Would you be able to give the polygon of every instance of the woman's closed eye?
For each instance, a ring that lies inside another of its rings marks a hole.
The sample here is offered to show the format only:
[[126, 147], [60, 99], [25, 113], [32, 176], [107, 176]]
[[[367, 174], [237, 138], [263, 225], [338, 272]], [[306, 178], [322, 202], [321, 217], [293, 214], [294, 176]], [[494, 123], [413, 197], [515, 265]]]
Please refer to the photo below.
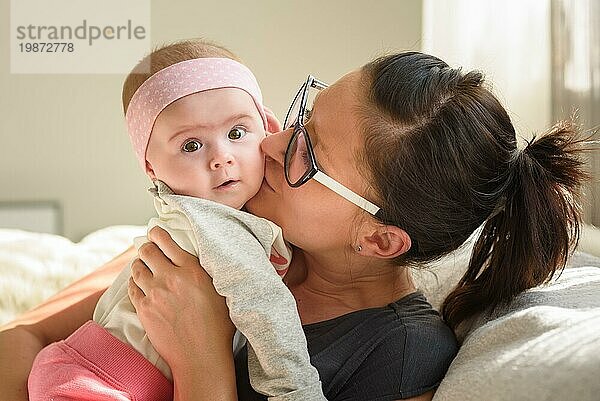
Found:
[[311, 166], [311, 162], [307, 151], [302, 151], [298, 153], [300, 153], [301, 161], [302, 159], [302, 164], [305, 168], [309, 168]]

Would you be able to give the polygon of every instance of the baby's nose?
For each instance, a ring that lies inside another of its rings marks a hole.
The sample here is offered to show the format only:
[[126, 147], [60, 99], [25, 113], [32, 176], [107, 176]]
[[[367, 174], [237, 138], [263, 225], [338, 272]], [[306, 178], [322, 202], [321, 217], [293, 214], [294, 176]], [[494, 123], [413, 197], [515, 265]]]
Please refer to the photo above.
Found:
[[230, 166], [234, 164], [234, 159], [233, 155], [229, 152], [217, 152], [213, 157], [210, 162], [210, 167], [213, 171], [214, 170], [221, 168], [225, 166]]

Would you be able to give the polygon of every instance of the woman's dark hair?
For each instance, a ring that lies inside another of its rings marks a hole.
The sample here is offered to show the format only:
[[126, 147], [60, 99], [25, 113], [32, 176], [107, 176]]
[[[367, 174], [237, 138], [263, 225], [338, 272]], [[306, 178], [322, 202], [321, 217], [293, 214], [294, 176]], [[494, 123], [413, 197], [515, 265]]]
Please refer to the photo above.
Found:
[[564, 268], [570, 249], [577, 243], [581, 221], [580, 194], [582, 184], [587, 175], [583, 169], [584, 162], [580, 157], [585, 141], [578, 138], [577, 126], [569, 122], [559, 123], [547, 132], [531, 140], [524, 149], [518, 150], [515, 130], [506, 111], [495, 97], [483, 84], [483, 75], [476, 71], [465, 73], [432, 56], [416, 52], [409, 52], [379, 58], [363, 67], [368, 99], [361, 118], [366, 144], [361, 159], [370, 169], [374, 194], [384, 211], [383, 222], [402, 227], [412, 239], [412, 248], [393, 262], [404, 265], [415, 265], [434, 260], [460, 247], [479, 226], [484, 227], [475, 243], [468, 270], [443, 304], [442, 314], [451, 327], [456, 328], [461, 322], [479, 312], [509, 302], [516, 294], [549, 280], [556, 271]]

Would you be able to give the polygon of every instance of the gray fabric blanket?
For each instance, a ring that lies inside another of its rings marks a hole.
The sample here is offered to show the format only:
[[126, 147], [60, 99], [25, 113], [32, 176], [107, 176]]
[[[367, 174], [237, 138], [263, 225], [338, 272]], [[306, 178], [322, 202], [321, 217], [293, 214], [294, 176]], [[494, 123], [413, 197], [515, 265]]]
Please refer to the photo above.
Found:
[[560, 400], [587, 401], [600, 400], [600, 259], [583, 253], [576, 253], [571, 260], [568, 267], [549, 284], [527, 291], [519, 296], [508, 307], [474, 319], [462, 334], [464, 341], [458, 354], [434, 397], [434, 401], [508, 401], [521, 400], [525, 401]]

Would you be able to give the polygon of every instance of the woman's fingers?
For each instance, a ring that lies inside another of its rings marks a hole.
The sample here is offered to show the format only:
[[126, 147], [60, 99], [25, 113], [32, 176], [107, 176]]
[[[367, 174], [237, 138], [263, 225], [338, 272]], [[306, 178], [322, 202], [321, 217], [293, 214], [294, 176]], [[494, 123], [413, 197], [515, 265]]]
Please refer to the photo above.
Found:
[[193, 255], [180, 248], [166, 231], [157, 226], [150, 230], [148, 235], [151, 241], [156, 244], [168, 259], [176, 266], [182, 266], [190, 262], [190, 259], [196, 259]]
[[143, 292], [143, 295], [147, 293], [144, 289], [148, 289], [153, 277], [153, 273], [152, 272], [141, 259], [135, 259], [131, 266], [131, 277], [135, 283], [138, 288]]
[[[143, 262], [141, 266], [137, 264], [134, 264], [140, 268], [144, 267], [152, 273], [155, 274], [163, 267], [170, 266], [174, 265], [170, 260], [155, 243], [151, 242], [147, 242], [140, 247], [138, 251], [139, 260]], [[132, 264], [132, 272], [134, 266]]]
[[134, 277], [130, 277], [128, 284], [128, 294], [130, 299], [136, 310], [138, 310], [139, 306], [143, 299], [144, 299], [145, 295], [135, 282], [133, 278]]

